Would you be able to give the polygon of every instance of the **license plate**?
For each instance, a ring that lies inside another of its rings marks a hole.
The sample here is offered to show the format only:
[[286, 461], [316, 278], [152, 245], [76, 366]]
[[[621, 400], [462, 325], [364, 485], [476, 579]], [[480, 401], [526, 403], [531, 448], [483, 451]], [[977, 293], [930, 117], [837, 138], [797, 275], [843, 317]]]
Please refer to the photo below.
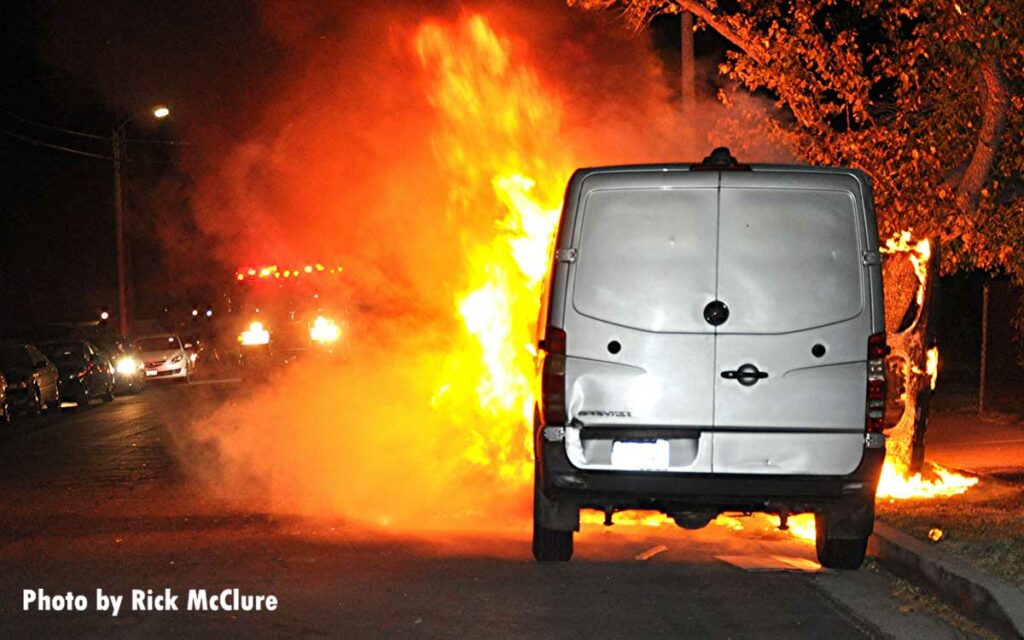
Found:
[[612, 466], [623, 469], [642, 470], [666, 470], [669, 466], [669, 441], [660, 439], [651, 441], [614, 441], [612, 445], [611, 460]]
[[146, 370], [145, 373], [146, 376], [155, 376], [157, 375], [157, 371], [153, 370]]

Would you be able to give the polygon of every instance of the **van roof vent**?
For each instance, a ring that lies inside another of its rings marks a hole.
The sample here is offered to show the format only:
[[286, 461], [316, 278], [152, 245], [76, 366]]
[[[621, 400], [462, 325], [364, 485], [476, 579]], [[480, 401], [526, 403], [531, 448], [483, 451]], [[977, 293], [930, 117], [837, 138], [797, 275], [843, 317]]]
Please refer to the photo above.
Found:
[[706, 157], [698, 164], [691, 165], [690, 171], [750, 171], [751, 167], [746, 164], [740, 164], [727, 147], [717, 147]]

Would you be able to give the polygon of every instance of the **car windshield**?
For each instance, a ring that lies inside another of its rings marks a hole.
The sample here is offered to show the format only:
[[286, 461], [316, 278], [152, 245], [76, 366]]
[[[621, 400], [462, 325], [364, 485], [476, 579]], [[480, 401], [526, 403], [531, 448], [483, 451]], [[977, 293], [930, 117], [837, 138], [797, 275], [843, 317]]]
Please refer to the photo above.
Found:
[[73, 343], [56, 343], [43, 346], [52, 361], [58, 364], [67, 363], [78, 363], [85, 359], [85, 346], [81, 343], [71, 342]]
[[15, 369], [31, 369], [33, 365], [29, 356], [25, 348], [21, 347], [5, 347], [0, 349], [0, 369], [6, 370]]
[[174, 336], [155, 336], [151, 337], [141, 338], [136, 341], [136, 346], [141, 350], [145, 352], [162, 351], [170, 350], [179, 348], [178, 339]]

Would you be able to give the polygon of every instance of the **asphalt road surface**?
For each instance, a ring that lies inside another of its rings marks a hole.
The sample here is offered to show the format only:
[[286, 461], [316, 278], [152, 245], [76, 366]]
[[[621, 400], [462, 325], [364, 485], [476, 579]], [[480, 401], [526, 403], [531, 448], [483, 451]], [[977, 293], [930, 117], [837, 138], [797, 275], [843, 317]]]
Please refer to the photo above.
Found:
[[[355, 527], [341, 520], [313, 520], [254, 513], [210, 498], [185, 475], [172, 443], [182, 427], [242, 390], [230, 383], [162, 386], [83, 411], [22, 420], [0, 435], [0, 637], [195, 637], [242, 636], [486, 638], [922, 638], [974, 637], [924, 607], [892, 594], [902, 588], [892, 577], [870, 564], [858, 572], [816, 573], [812, 546], [783, 533], [753, 527], [739, 532], [715, 525], [695, 532], [668, 527], [586, 525], [577, 538], [577, 556], [567, 565], [536, 565], [529, 556], [529, 522], [508, 522], [500, 511], [472, 533], [401, 534]], [[185, 611], [190, 588], [216, 595], [231, 587], [247, 595], [273, 595], [278, 603], [275, 611]], [[52, 595], [84, 594], [86, 611], [24, 611], [25, 589]], [[131, 611], [131, 589], [177, 594], [179, 611]], [[126, 598], [118, 617], [95, 609], [96, 589]]]

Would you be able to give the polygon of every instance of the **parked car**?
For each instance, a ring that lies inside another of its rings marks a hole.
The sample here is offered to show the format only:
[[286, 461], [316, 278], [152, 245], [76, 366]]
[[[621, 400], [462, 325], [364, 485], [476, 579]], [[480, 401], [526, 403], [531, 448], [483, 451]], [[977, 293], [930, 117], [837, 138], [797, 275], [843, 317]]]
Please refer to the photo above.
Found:
[[862, 171], [802, 166], [742, 165], [720, 148], [700, 164], [595, 168], [577, 171], [568, 185], [542, 323], [540, 403], [536, 410], [533, 555], [540, 561], [568, 561], [581, 509], [658, 509], [686, 528], [700, 528], [724, 511], [775, 513], [783, 524], [791, 513], [815, 513], [818, 560], [828, 568], [855, 569], [862, 563], [874, 520], [875, 491], [884, 458], [885, 332], [881, 261], [870, 181]]
[[85, 340], [67, 340], [40, 343], [39, 347], [45, 351], [59, 370], [62, 403], [74, 402], [78, 407], [88, 407], [92, 398], [100, 398], [104, 403], [114, 400], [114, 375], [113, 366], [108, 358], [102, 354], [92, 342]]
[[48, 408], [54, 410], [59, 409], [61, 400], [58, 369], [35, 345], [23, 343], [5, 343], [0, 346], [0, 368], [6, 380], [7, 386], [7, 400], [12, 408], [31, 414], [38, 414]]
[[134, 394], [139, 392], [145, 386], [145, 379], [143, 361], [140, 351], [130, 339], [123, 336], [116, 336], [112, 338], [98, 339], [96, 344], [99, 350], [113, 363], [116, 392]]
[[184, 381], [189, 381], [192, 368], [192, 362], [180, 338], [174, 334], [157, 334], [136, 339], [135, 343], [139, 349], [143, 363], [146, 379], [166, 379]]
[[11, 422], [11, 410], [7, 396], [7, 387], [6, 380], [0, 372], [0, 423], [8, 426]]

